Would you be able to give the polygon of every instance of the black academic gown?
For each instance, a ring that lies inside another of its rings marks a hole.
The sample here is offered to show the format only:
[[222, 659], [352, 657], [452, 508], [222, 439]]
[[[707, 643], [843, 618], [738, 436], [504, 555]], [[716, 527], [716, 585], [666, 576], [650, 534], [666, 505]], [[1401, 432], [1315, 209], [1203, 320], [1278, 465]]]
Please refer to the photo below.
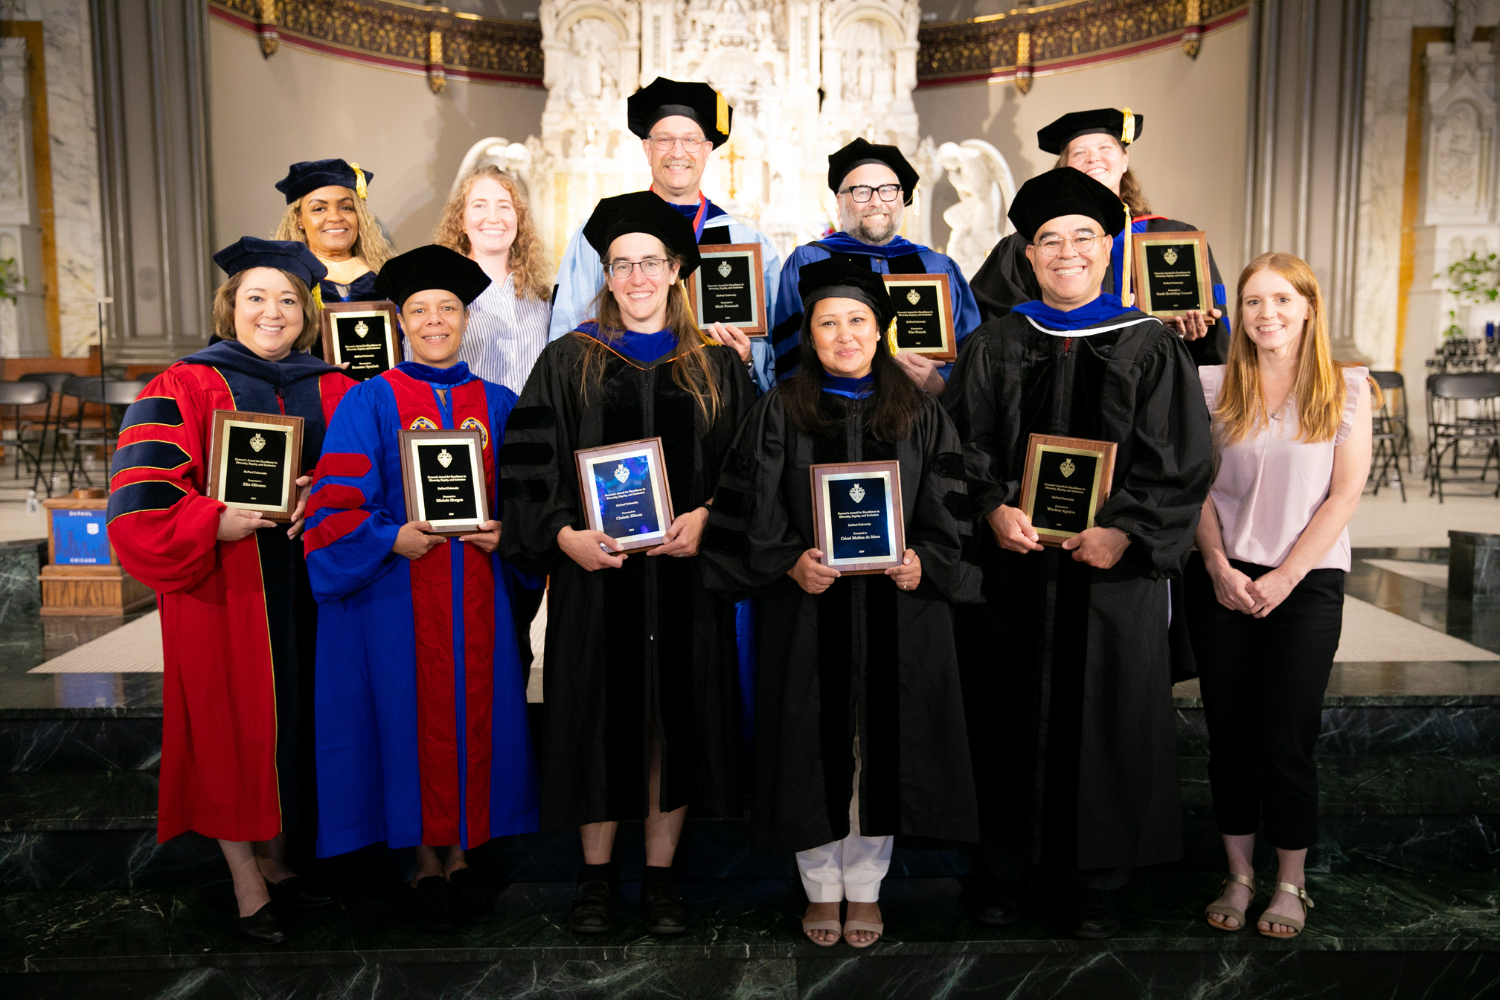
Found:
[[[1021, 233], [1011, 233], [998, 242], [970, 283], [984, 320], [997, 319], [1008, 314], [1016, 304], [1041, 298], [1033, 268], [1025, 255], [1026, 239]], [[1222, 321], [1210, 326], [1206, 337], [1186, 343], [1190, 355], [1197, 366], [1225, 364], [1229, 345], [1229, 326]], [[1146, 221], [1146, 233], [1198, 231], [1196, 227], [1182, 221], [1152, 217]], [[1117, 293], [1112, 265], [1106, 267], [1101, 287], [1105, 293]], [[1223, 281], [1210, 247], [1209, 264], [1211, 281], [1214, 286], [1223, 287]]]
[[[860, 830], [864, 836], [904, 835], [977, 841], [978, 827], [949, 601], [978, 599], [978, 573], [960, 554], [972, 525], [955, 520], [954, 509], [967, 518], [968, 506], [957, 434], [935, 399], [929, 398], [906, 439], [891, 445], [861, 429], [870, 402], [823, 393], [821, 408], [830, 426], [817, 436], [801, 432], [787, 419], [780, 387], [757, 402], [726, 461], [703, 544], [709, 585], [732, 598], [758, 596], [758, 650], [752, 830], [757, 849], [803, 851], [848, 835], [856, 727], [861, 737]], [[885, 575], [843, 576], [821, 595], [808, 595], [786, 573], [814, 543], [811, 464], [899, 460], [906, 544], [922, 559], [922, 579], [915, 591], [902, 591]]]
[[712, 497], [725, 453], [756, 392], [734, 351], [716, 344], [705, 349], [721, 396], [718, 417], [709, 427], [692, 396], [674, 382], [670, 358], [643, 365], [611, 352], [600, 385], [590, 386], [586, 400], [579, 384], [584, 335], [573, 333], [546, 346], [533, 369], [509, 420], [499, 457], [503, 506], [502, 556], [527, 571], [549, 575], [541, 778], [541, 823], [554, 830], [593, 822], [644, 818], [648, 810], [649, 723], [654, 717], [662, 748], [661, 811], [689, 804], [715, 814], [738, 811], [737, 748], [740, 736], [733, 605], [703, 588], [701, 559], [631, 555], [621, 568], [586, 572], [558, 549], [556, 537], [563, 526], [585, 529], [574, 450], [660, 435], [674, 510], [679, 515], [703, 505]]
[[1056, 547], [1023, 555], [1000, 550], [986, 522], [976, 522], [986, 603], [959, 609], [958, 638], [983, 837], [1031, 862], [1077, 869], [1131, 868], [1176, 860], [1181, 854], [1180, 805], [1168, 634], [1168, 578], [1179, 575], [1210, 483], [1212, 462], [1209, 422], [1197, 374], [1183, 341], [1159, 322], [1133, 310], [1104, 325], [1140, 319], [1131, 326], [1069, 340], [1040, 331], [1018, 312], [986, 324], [972, 335], [942, 399], [962, 438], [974, 514], [980, 518], [1003, 503], [1017, 506], [1029, 433], [1034, 432], [1117, 442], [1112, 491], [1095, 523], [1124, 530], [1132, 539], [1118, 565], [1108, 570], [1091, 569]]

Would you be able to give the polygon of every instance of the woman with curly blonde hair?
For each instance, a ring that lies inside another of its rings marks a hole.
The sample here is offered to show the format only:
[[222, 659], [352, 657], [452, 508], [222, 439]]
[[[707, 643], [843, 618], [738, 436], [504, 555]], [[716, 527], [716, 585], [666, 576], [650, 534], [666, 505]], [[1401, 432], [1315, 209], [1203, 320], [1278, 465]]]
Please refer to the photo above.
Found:
[[432, 236], [434, 242], [470, 257], [492, 278], [491, 284], [469, 307], [469, 323], [459, 357], [480, 378], [506, 386], [519, 395], [541, 350], [546, 346], [551, 313], [551, 272], [526, 199], [518, 183], [494, 164], [483, 164], [466, 173], [455, 185]]
[[396, 253], [367, 205], [367, 187], [374, 174], [340, 158], [292, 163], [287, 177], [275, 185], [287, 198], [287, 208], [273, 237], [278, 240], [294, 240], [305, 244], [327, 270], [327, 277], [318, 283], [322, 301], [362, 301], [378, 299], [373, 286], [378, 271]]

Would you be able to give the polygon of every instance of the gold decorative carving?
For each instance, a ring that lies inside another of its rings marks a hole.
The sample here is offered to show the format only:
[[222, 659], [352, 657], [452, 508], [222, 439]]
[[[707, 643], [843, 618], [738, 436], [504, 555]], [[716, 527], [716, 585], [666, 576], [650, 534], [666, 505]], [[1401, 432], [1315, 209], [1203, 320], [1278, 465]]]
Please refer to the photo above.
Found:
[[[1030, 66], [1040, 69], [1053, 62], [1069, 61], [1187, 33], [1195, 27], [1200, 40], [1203, 25], [1248, 6], [1247, 0], [1064, 0], [1058, 3], [960, 22], [923, 26], [918, 33], [917, 73], [919, 81], [928, 84], [1017, 72], [1019, 88], [1019, 38], [1025, 34]], [[1197, 19], [1189, 19], [1190, 8], [1196, 8]]]
[[1031, 37], [1030, 32], [1022, 30], [1017, 32], [1015, 45], [1017, 62], [1014, 82], [1017, 89], [1020, 93], [1027, 94], [1031, 88], [1032, 78]]
[[276, 5], [277, 0], [259, 0], [258, 4], [256, 28], [260, 46], [264, 56], [269, 57], [279, 49], [279, 34], [277, 30]]
[[435, 28], [429, 32], [429, 50], [427, 70], [427, 75], [429, 87], [434, 94], [442, 93], [446, 88], [446, 73], [443, 66], [444, 48], [443, 32]]
[[1186, 0], [1185, 18], [1186, 26], [1182, 41], [1182, 47], [1185, 53], [1191, 58], [1196, 59], [1201, 49], [1202, 29], [1202, 7], [1201, 0]]
[[448, 8], [394, 0], [209, 0], [210, 13], [256, 31], [265, 52], [267, 30], [280, 41], [300, 42], [324, 50], [343, 50], [354, 58], [371, 57], [385, 63], [407, 64], [414, 70], [425, 72], [434, 91], [442, 90], [450, 73], [541, 84], [544, 69], [540, 26], [452, 12]]

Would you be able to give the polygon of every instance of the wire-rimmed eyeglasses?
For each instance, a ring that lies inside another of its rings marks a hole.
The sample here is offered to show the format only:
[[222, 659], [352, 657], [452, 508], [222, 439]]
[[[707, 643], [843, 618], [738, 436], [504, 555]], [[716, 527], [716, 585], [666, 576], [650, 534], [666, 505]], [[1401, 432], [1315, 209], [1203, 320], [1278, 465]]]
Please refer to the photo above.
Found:
[[669, 262], [662, 258], [647, 258], [639, 261], [617, 260], [605, 264], [605, 268], [616, 280], [625, 280], [629, 278], [635, 267], [639, 267], [644, 276], [653, 277], [660, 275]]

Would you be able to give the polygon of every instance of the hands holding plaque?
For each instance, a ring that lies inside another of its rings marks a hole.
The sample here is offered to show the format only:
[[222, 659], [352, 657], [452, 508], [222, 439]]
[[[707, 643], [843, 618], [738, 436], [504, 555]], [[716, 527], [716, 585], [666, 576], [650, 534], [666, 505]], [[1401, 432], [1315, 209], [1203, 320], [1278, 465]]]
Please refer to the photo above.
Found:
[[987, 518], [999, 545], [1006, 550], [1023, 553], [1052, 546], [1071, 551], [1075, 560], [1103, 570], [1114, 566], [1129, 543], [1129, 537], [1120, 529], [1096, 526], [1094, 517], [1109, 495], [1117, 446], [1112, 442], [1032, 434], [1029, 439], [1019, 507], [1003, 505], [990, 513]]
[[407, 515], [410, 522], [427, 523], [427, 533], [443, 537], [466, 536], [483, 532], [490, 519], [483, 463], [483, 437], [479, 430], [418, 430], [400, 432], [401, 456]]
[[[619, 552], [656, 548], [667, 543], [674, 518], [660, 437], [576, 450], [575, 457], [587, 531], [600, 533], [610, 539], [611, 545], [598, 544], [610, 551]], [[618, 561], [609, 561], [604, 565], [617, 566]]]
[[334, 365], [349, 364], [344, 373], [357, 381], [365, 381], [395, 367], [401, 360], [396, 307], [392, 301], [377, 301], [335, 302], [324, 305], [322, 315], [322, 342], [324, 359]]

